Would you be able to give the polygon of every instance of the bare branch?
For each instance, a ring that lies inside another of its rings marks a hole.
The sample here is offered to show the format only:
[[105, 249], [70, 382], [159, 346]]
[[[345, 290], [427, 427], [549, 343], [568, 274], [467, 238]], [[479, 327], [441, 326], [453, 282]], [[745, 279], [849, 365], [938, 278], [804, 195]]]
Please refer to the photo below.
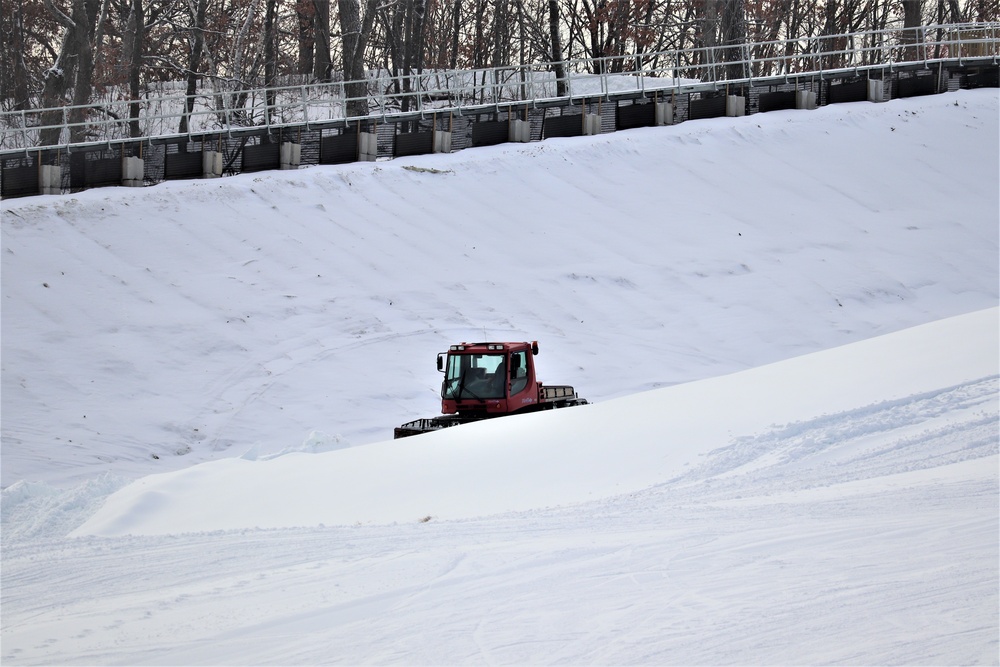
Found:
[[74, 29], [78, 26], [69, 16], [62, 12], [59, 8], [55, 6], [52, 0], [43, 0], [46, 7], [59, 22], [69, 29]]

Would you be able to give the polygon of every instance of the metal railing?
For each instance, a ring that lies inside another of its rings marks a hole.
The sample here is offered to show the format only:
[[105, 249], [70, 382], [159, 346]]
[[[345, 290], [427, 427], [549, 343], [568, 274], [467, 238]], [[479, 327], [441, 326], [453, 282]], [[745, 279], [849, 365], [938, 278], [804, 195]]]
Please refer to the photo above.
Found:
[[[453, 71], [427, 71], [402, 77], [378, 71], [362, 82], [315, 83], [266, 88], [230, 89], [216, 79], [207, 81], [208, 89], [189, 97], [179, 83], [148, 86], [144, 99], [109, 101], [80, 106], [0, 112], [0, 151], [95, 145], [233, 132], [250, 128], [266, 131], [289, 126], [334, 127], [356, 121], [389, 120], [415, 115], [473, 113], [501, 105], [536, 105], [563, 100], [611, 98], [620, 95], [669, 95], [703, 87], [707, 81], [719, 86], [736, 86], [772, 77], [835, 76], [905, 64], [968, 60], [996, 64], [1000, 55], [1000, 22], [925, 26], [906, 30], [882, 30], [592, 59], [575, 59], [562, 62], [567, 77], [557, 82], [553, 63]], [[352, 99], [345, 95], [350, 83], [360, 83], [367, 115], [351, 116], [346, 113]], [[136, 138], [131, 126], [135, 120], [140, 131]], [[138, 119], [128, 117], [137, 105]]]

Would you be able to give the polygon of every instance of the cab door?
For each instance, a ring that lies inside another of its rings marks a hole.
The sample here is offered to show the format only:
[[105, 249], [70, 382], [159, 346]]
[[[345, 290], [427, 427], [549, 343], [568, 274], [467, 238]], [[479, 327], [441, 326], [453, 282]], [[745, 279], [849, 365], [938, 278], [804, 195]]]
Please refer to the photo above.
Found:
[[510, 352], [509, 363], [509, 378], [508, 411], [512, 412], [537, 404], [537, 386], [534, 379], [534, 375], [530, 357], [530, 349]]

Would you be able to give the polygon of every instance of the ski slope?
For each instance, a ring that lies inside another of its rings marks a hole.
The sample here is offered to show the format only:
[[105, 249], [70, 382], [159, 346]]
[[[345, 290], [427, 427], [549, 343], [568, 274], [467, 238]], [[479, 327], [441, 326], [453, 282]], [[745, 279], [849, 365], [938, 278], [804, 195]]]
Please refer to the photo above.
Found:
[[543, 382], [574, 385], [591, 402], [738, 371], [996, 304], [997, 109], [992, 91], [964, 91], [930, 98], [824, 108], [808, 113], [782, 112], [617, 133], [346, 166], [16, 200], [3, 203], [3, 487], [25, 478], [60, 485], [85, 481], [104, 471], [132, 477], [240, 455], [254, 445], [262, 456], [301, 447], [320, 449], [372, 443], [391, 437], [393, 426], [439, 411], [436, 353], [463, 339], [539, 340], [538, 369]]
[[[767, 114], [377, 163], [9, 201], [2, 203], [2, 543], [0, 661], [4, 664], [997, 664], [1000, 543], [998, 456], [1000, 313], [1000, 116], [996, 91], [965, 91], [933, 97]], [[438, 410], [435, 355], [451, 342], [481, 338], [540, 340], [539, 373], [543, 381], [574, 384], [592, 405], [483, 423], [390, 442], [392, 426]]]

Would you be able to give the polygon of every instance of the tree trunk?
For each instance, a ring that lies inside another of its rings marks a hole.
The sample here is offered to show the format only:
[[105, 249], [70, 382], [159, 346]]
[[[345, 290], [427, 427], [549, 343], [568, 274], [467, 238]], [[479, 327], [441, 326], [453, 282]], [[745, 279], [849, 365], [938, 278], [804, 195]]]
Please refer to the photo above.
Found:
[[315, 38], [314, 27], [315, 14], [313, 10], [312, 3], [307, 0], [299, 0], [296, 6], [296, 12], [298, 29], [297, 38], [298, 47], [297, 72], [302, 75], [309, 75], [313, 73], [313, 59]]
[[277, 0], [268, 0], [265, 13], [264, 40], [265, 96], [266, 97], [265, 124], [271, 124], [271, 113], [275, 103], [276, 92], [272, 89], [276, 86], [277, 72], [277, 57], [276, 8]]
[[62, 65], [64, 56], [69, 53], [71, 40], [71, 32], [77, 31], [75, 26], [68, 28], [63, 40], [59, 59], [45, 73], [41, 101], [41, 107], [51, 111], [42, 112], [40, 122], [44, 129], [40, 130], [39, 141], [42, 146], [54, 145], [60, 143], [61, 129], [58, 125], [63, 121], [63, 112], [58, 108], [65, 105], [65, 96], [75, 72], [75, 59], [67, 58], [66, 66]]
[[920, 0], [902, 0], [903, 10], [903, 33], [900, 41], [903, 46], [902, 60], [915, 60], [919, 59], [919, 48], [918, 43], [920, 39], [920, 32], [917, 28], [922, 25], [921, 16], [921, 4]]
[[714, 66], [717, 60], [716, 48], [718, 41], [718, 27], [719, 21], [718, 8], [718, 0], [704, 0], [700, 5], [700, 16], [696, 17], [698, 34], [696, 46], [703, 49], [700, 53], [699, 64], [704, 66], [701, 78], [706, 81], [716, 80], [718, 76]]
[[473, 57], [472, 68], [478, 68], [486, 66], [485, 50], [484, 45], [485, 40], [484, 36], [485, 30], [484, 22], [486, 13], [484, 0], [477, 0], [475, 26], [473, 46]]
[[492, 39], [493, 45], [491, 61], [492, 67], [497, 68], [501, 67], [509, 62], [506, 56], [506, 47], [509, 46], [509, 34], [508, 30], [510, 22], [509, 13], [509, 4], [508, 0], [497, 0], [495, 7], [496, 16], [493, 22], [493, 35]]
[[343, 42], [342, 55], [347, 103], [346, 116], [351, 117], [363, 117], [369, 114], [366, 74], [363, 59], [368, 36], [370, 34], [376, 11], [376, 0], [368, 0], [363, 23], [360, 16], [359, 0], [338, 0], [338, 4]]
[[454, 0], [452, 35], [451, 56], [449, 65], [450, 69], [454, 70], [458, 68], [458, 56], [460, 41], [459, 37], [461, 24], [461, 8], [462, 0]]
[[313, 78], [318, 81], [329, 81], [331, 77], [330, 16], [330, 7], [329, 0], [313, 0], [315, 9], [314, 32], [314, 46], [315, 54], [313, 64]]
[[189, 59], [186, 75], [186, 89], [185, 112], [182, 116], [179, 129], [180, 134], [188, 133], [190, 125], [189, 116], [193, 111], [197, 89], [197, 84], [204, 46], [204, 27], [206, 19], [207, 5], [207, 0], [197, 0], [197, 5], [192, 7], [194, 11], [192, 18]]
[[722, 55], [723, 61], [727, 63], [725, 73], [726, 80], [737, 80], [747, 76], [745, 69], [746, 19], [744, 0], [723, 0], [720, 21], [720, 35], [724, 48]]
[[130, 43], [127, 51], [128, 55], [129, 73], [128, 78], [130, 99], [129, 108], [129, 119], [130, 137], [137, 138], [142, 136], [139, 120], [140, 75], [142, 66], [145, 28], [144, 15], [142, 0], [132, 0], [127, 30]]
[[[402, 71], [401, 71], [404, 95], [401, 101], [401, 111], [405, 113], [410, 109], [412, 100], [410, 94], [413, 88], [411, 78], [411, 61], [414, 24], [414, 13], [413, 8], [414, 0], [404, 0], [402, 52]], [[403, 131], [410, 132], [408, 123], [403, 124]]]
[[30, 108], [28, 85], [29, 76], [25, 61], [26, 47], [26, 28], [22, 2], [5, 0], [10, 13], [5, 16], [3, 20], [5, 31], [9, 28], [9, 45], [11, 57], [0, 60], [0, 99], [9, 99], [12, 103], [12, 110], [25, 110]]
[[560, 37], [560, 22], [558, 0], [548, 0], [549, 20], [549, 30], [551, 46], [551, 57], [555, 72], [556, 80], [556, 93], [558, 97], [564, 97], [567, 93], [567, 88], [565, 62], [563, 61]]
[[[47, 0], [46, 5], [54, 16], [66, 27], [58, 59], [46, 73], [41, 103], [45, 109], [66, 106], [66, 94], [72, 89], [71, 105], [87, 105], [92, 91], [93, 60], [92, 55], [92, 41], [99, 4], [94, 0], [73, 0], [70, 17], [66, 15]], [[77, 125], [70, 130], [70, 142], [81, 141], [86, 135], [86, 127], [82, 125], [88, 112], [85, 108], [69, 109], [66, 120]], [[45, 145], [59, 144], [61, 128], [55, 127], [40, 131], [40, 144]], [[56, 109], [43, 115], [42, 126], [61, 124], [64, 111]]]
[[[838, 0], [826, 0], [824, 28], [822, 34], [825, 38], [839, 33], [836, 22], [836, 12], [838, 4]], [[827, 52], [841, 50], [843, 47], [842, 40], [830, 39], [819, 39], [820, 51]], [[824, 56], [822, 64], [824, 69], [834, 69], [841, 66], [842, 56], [833, 54]]]
[[976, 0], [975, 4], [976, 10], [976, 20], [979, 22], [997, 21], [1000, 16], [1000, 12], [998, 12], [998, 3], [994, 0]]
[[963, 13], [960, 8], [958, 0], [948, 0], [950, 15], [950, 23], [960, 23], [964, 21]]

